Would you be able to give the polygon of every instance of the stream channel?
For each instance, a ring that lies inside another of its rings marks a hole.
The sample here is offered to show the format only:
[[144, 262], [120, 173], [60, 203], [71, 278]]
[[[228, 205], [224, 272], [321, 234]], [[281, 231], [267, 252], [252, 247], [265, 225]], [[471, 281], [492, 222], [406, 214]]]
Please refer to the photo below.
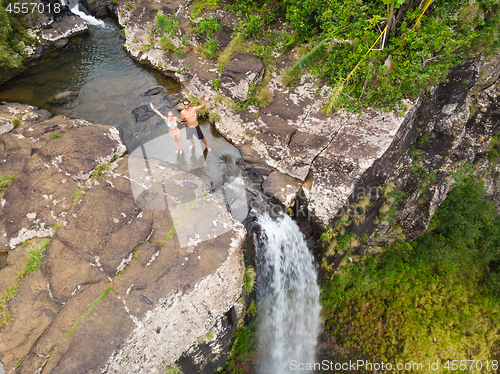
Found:
[[[75, 38], [63, 49], [48, 51], [23, 74], [0, 86], [0, 101], [25, 103], [49, 110], [53, 115], [62, 115], [120, 128], [131, 159], [136, 156], [156, 159], [192, 174], [206, 183], [212, 193], [221, 195], [236, 219], [244, 221], [253, 202], [259, 199], [258, 205], [264, 208], [250, 211], [258, 218], [261, 229], [257, 241], [261, 243], [257, 252], [257, 279], [264, 283], [257, 293], [257, 299], [262, 306], [262, 335], [267, 342], [260, 342], [270, 354], [260, 365], [260, 373], [288, 373], [290, 360], [313, 361], [320, 324], [319, 288], [316, 284], [316, 269], [312, 255], [308, 251], [303, 236], [295, 223], [289, 219], [271, 220], [267, 214], [262, 215], [268, 200], [263, 199], [259, 186], [254, 185], [250, 179], [242, 175], [242, 170], [238, 165], [240, 158], [239, 151], [217, 133], [214, 126], [203, 120], [198, 121], [213, 152], [204, 152], [204, 147], [195, 137], [195, 148], [191, 150], [182, 125], [181, 129], [184, 154], [177, 156], [175, 146], [162, 119], [156, 115], [149, 118], [137, 120], [132, 111], [151, 102], [164, 114], [170, 110], [180, 117], [175, 105], [182, 97], [179, 83], [157, 71], [133, 61], [122, 47], [124, 41], [114, 20], [104, 19], [104, 26], [89, 25], [89, 34]], [[76, 91], [80, 95], [72, 102], [65, 105], [51, 105], [46, 99], [66, 90]], [[161, 86], [160, 94], [146, 96], [145, 92]]]

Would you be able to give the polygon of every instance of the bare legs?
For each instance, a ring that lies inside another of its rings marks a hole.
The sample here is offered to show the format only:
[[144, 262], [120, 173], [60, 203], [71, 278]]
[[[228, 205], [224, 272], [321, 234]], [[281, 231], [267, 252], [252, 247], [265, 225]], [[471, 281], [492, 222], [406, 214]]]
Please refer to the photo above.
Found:
[[202, 140], [205, 145], [207, 150], [210, 151], [211, 151], [211, 149], [208, 145], [206, 139], [207, 138], [203, 138]]
[[171, 138], [173, 139], [177, 149], [176, 148], [176, 153], [181, 154], [183, 153], [182, 146], [181, 136], [181, 132], [180, 131], [175, 135], [171, 133], [170, 134]]
[[[206, 138], [202, 138], [204, 139], [201, 139], [204, 144], [205, 145], [207, 150], [210, 151], [211, 151], [211, 148], [209, 147], [207, 143]], [[194, 139], [192, 138], [190, 139], [189, 139], [191, 143], [191, 146], [189, 148], [190, 150], [193, 149], [195, 145], [194, 144]]]

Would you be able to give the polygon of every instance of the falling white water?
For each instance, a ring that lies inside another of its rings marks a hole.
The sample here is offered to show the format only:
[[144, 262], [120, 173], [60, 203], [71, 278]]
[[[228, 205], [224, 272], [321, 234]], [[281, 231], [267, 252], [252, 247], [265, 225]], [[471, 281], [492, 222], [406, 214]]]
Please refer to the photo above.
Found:
[[257, 295], [259, 302], [259, 308], [260, 320], [258, 334], [260, 347], [265, 354], [259, 368], [259, 372], [263, 374], [279, 374], [292, 373], [291, 362], [305, 363], [315, 363], [317, 340], [321, 327], [320, 312], [321, 308], [319, 299], [320, 293], [317, 283], [317, 270], [314, 264], [314, 260], [306, 245], [303, 235], [293, 220], [287, 216], [274, 220], [266, 213], [258, 217], [260, 233], [256, 235], [258, 272], [257, 277], [258, 284]]
[[92, 25], [100, 26], [105, 27], [105, 25], [104, 21], [100, 20], [97, 19], [90, 15], [85, 14], [84, 12], [80, 11], [78, 7], [78, 2], [74, 7], [70, 9], [72, 13], [78, 16], [84, 20], [88, 23]]

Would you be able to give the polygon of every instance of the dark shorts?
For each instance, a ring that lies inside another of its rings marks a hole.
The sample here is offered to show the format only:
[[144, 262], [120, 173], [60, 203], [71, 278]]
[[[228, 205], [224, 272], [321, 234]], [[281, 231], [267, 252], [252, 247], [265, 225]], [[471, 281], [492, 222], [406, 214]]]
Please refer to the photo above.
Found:
[[199, 140], [201, 140], [205, 137], [204, 136], [198, 124], [197, 126], [193, 128], [190, 127], [186, 127], [186, 137], [188, 140], [193, 138], [193, 134], [194, 136], [195, 132]]

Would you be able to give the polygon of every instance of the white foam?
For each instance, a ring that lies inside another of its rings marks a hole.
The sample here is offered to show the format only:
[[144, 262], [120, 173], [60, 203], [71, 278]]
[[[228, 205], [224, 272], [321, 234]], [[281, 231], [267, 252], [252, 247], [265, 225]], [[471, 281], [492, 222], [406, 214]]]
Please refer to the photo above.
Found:
[[105, 25], [104, 21], [100, 20], [97, 19], [90, 15], [85, 14], [85, 13], [80, 11], [78, 7], [78, 3], [72, 8], [70, 9], [72, 13], [78, 16], [84, 20], [88, 23], [92, 25], [100, 26], [105, 27]]

